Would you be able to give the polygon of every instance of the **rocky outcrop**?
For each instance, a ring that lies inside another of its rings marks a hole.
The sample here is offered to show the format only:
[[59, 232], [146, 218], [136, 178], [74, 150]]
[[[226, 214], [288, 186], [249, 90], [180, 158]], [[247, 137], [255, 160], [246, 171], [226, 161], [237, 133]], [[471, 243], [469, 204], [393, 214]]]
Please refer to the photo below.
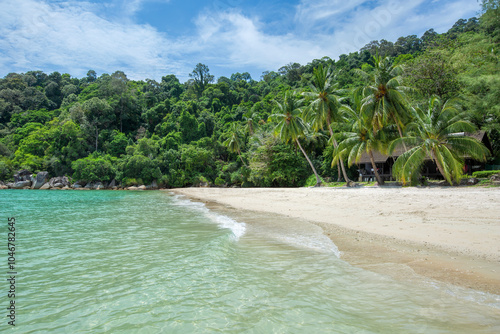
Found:
[[146, 186], [146, 189], [149, 190], [154, 190], [159, 188], [157, 183], [155, 179], [150, 185]]
[[36, 178], [32, 178], [32, 189], [40, 189], [43, 185], [43, 184], [47, 182], [48, 176], [48, 172], [44, 171], [40, 172], [36, 175]]
[[64, 176], [59, 176], [61, 177], [55, 177], [50, 179], [48, 183], [49, 183], [50, 188], [62, 188], [66, 186], [70, 187], [70, 183], [68, 177]]
[[26, 187], [30, 187], [31, 185], [31, 181], [29, 180], [25, 180], [27, 181], [19, 181], [12, 183], [8, 183], [7, 186], [12, 189], [23, 189]]
[[15, 175], [14, 173], [14, 184], [23, 181], [30, 181], [31, 183], [31, 176], [33, 173], [26, 169], [18, 171]]
[[118, 189], [117, 183], [115, 179], [113, 179], [108, 186], [109, 189]]
[[38, 188], [41, 190], [43, 190], [50, 189], [50, 185], [49, 182], [47, 182], [43, 184], [42, 187]]

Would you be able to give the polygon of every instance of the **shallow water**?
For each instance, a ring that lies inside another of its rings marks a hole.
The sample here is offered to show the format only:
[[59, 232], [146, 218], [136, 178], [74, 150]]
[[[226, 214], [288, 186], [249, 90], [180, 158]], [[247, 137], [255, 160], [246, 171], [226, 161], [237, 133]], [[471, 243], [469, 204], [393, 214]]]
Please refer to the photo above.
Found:
[[[74, 333], [360, 333], [500, 333], [500, 296], [493, 295], [432, 283], [415, 284], [395, 281], [389, 277], [352, 266], [339, 258], [337, 248], [317, 227], [299, 224], [276, 217], [253, 214], [241, 214], [235, 219], [208, 209], [201, 204], [164, 192], [92, 191], [56, 191], [2, 190], [0, 194], [0, 238], [7, 239], [7, 217], [16, 217], [16, 325], [13, 331], [23, 333], [53, 332]], [[8, 305], [7, 293], [1, 293], [0, 305]], [[7, 318], [2, 316], [0, 330], [8, 329]], [[0, 284], [0, 290], [8, 291], [7, 283]], [[7, 266], [6, 250], [2, 262]]]

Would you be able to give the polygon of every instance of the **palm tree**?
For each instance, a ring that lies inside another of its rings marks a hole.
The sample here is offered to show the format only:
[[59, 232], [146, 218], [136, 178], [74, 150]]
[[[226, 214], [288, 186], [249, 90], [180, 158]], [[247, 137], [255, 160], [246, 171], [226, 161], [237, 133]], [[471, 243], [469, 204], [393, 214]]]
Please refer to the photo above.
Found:
[[295, 142], [307, 160], [317, 180], [316, 186], [321, 186], [321, 181], [317, 172], [314, 166], [300, 143], [299, 138], [304, 136], [305, 132], [307, 131], [307, 127], [300, 115], [302, 112], [301, 105], [302, 107], [302, 101], [296, 100], [291, 92], [287, 91], [285, 94], [283, 104], [275, 100], [274, 101], [276, 105], [275, 114], [271, 115], [278, 122], [274, 129], [274, 133], [280, 138], [282, 142], [288, 143], [290, 140]]
[[234, 153], [238, 153], [238, 155], [240, 159], [245, 167], [248, 167], [242, 158], [241, 153], [241, 147], [243, 146], [240, 138], [241, 134], [241, 132], [238, 123], [234, 122], [231, 125], [229, 133], [230, 133], [230, 137], [222, 143], [229, 149], [230, 152]]
[[[372, 74], [359, 69], [355, 70], [371, 83], [363, 89], [363, 97], [361, 111], [371, 118], [374, 131], [379, 131], [385, 126], [390, 123], [394, 123], [397, 127], [400, 137], [403, 137], [402, 127], [409, 119], [410, 114], [408, 106], [406, 94], [411, 89], [402, 85], [402, 70], [401, 66], [393, 65], [388, 57], [383, 58], [377, 55], [373, 57], [375, 68]], [[406, 144], [402, 142], [403, 146], [406, 152]]]
[[346, 105], [344, 108], [348, 114], [350, 120], [352, 120], [351, 131], [342, 133], [343, 140], [341, 140], [338, 146], [334, 151], [332, 165], [342, 161], [342, 157], [348, 155], [348, 166], [351, 166], [355, 163], [359, 163], [360, 158], [364, 153], [368, 154], [378, 184], [383, 185], [384, 181], [378, 172], [376, 164], [374, 159], [373, 152], [376, 151], [383, 153], [387, 152], [388, 133], [385, 131], [374, 131], [371, 120], [369, 116], [361, 112], [361, 98], [354, 93], [354, 110]]
[[[426, 109], [414, 108], [414, 121], [407, 126], [409, 135], [404, 139], [412, 148], [397, 158], [392, 170], [396, 178], [404, 183], [415, 179], [418, 175], [425, 160], [430, 158], [435, 162], [440, 173], [451, 184], [459, 182], [463, 172], [464, 156], [468, 156], [479, 161], [485, 161], [489, 153], [488, 149], [481, 143], [472, 137], [466, 136], [464, 132], [472, 132], [476, 129], [470, 122], [466, 121], [464, 113], [458, 111], [455, 101], [451, 100], [443, 102], [438, 97], [434, 97], [429, 100]], [[391, 143], [389, 148], [391, 152], [402, 142], [404, 138], [399, 138]]]
[[254, 134], [256, 128], [258, 123], [257, 122], [258, 115], [256, 111], [255, 110], [255, 104], [251, 109], [247, 110], [243, 115], [243, 119], [246, 123], [245, 127], [249, 134], [252, 135]]
[[[304, 111], [304, 118], [311, 123], [313, 130], [317, 131], [322, 130], [326, 124], [330, 134], [334, 147], [337, 148], [338, 144], [334, 136], [333, 130], [331, 125], [333, 121], [338, 121], [342, 119], [340, 112], [341, 105], [341, 99], [338, 95], [340, 91], [337, 89], [338, 83], [334, 82], [334, 78], [330, 70], [320, 65], [313, 70], [313, 82], [310, 84], [311, 92], [303, 92], [302, 95], [312, 100], [309, 105]], [[348, 187], [352, 181], [348, 178], [343, 161], [340, 159], [340, 168]]]

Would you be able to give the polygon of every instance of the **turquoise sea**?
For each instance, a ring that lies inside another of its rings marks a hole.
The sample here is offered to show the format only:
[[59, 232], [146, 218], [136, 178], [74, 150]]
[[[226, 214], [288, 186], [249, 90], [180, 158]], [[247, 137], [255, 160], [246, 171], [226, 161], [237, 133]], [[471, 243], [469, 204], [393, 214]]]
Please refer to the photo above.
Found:
[[[500, 333], [500, 296], [455, 287], [430, 281], [398, 281], [390, 277], [353, 266], [343, 260], [334, 244], [313, 225], [297, 224], [282, 217], [245, 213], [234, 214], [210, 210], [203, 205], [164, 191], [135, 192], [127, 191], [59, 191], [1, 190], [0, 195], [0, 236], [2, 243], [0, 280], [1, 332], [26, 333]], [[8, 325], [9, 287], [7, 238], [9, 217], [15, 217], [15, 327]]]

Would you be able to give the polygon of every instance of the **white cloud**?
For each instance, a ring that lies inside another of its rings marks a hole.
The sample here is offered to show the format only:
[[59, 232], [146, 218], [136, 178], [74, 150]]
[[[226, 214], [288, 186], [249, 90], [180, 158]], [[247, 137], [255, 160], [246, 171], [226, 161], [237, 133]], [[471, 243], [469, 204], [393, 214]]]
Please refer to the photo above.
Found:
[[124, 70], [132, 78], [160, 77], [167, 73], [178, 73], [183, 70], [181, 63], [171, 60], [169, 50], [177, 51], [177, 44], [167, 39], [153, 28], [147, 25], [124, 24], [107, 20], [95, 14], [95, 5], [80, 2], [65, 6], [30, 0], [19, 0], [2, 6], [0, 14], [0, 49], [4, 54], [0, 67], [2, 74], [14, 71], [24, 71], [36, 69], [70, 70], [72, 75], [83, 76], [89, 68], [101, 72]]
[[439, 32], [447, 31], [458, 18], [466, 18], [479, 9], [479, 3], [469, 0], [432, 1], [428, 0], [384, 1], [354, 0], [350, 1], [330, 0], [302, 0], [290, 17], [294, 18], [291, 30], [283, 35], [266, 29], [280, 24], [280, 16], [271, 24], [256, 17], [250, 17], [237, 8], [223, 8], [201, 13], [195, 21], [196, 32], [193, 36], [171, 37], [159, 32], [154, 27], [134, 23], [134, 15], [150, 2], [156, 1], [166, 2], [170, 0], [116, 0], [112, 6], [119, 4], [128, 17], [122, 18], [108, 18], [104, 15], [110, 9], [101, 4], [77, 1], [51, 3], [46, 0], [19, 0], [2, 3], [0, 14], [0, 77], [8, 73], [40, 69], [47, 72], [56, 70], [81, 77], [90, 69], [110, 73], [121, 69], [132, 79], [154, 78], [158, 80], [164, 75], [173, 73], [183, 81], [198, 62], [235, 71], [253, 71], [275, 70], [291, 62], [305, 63], [326, 56], [336, 59], [340, 54], [356, 51], [372, 40], [383, 39], [394, 41], [399, 37], [414, 34], [420, 35], [426, 30], [432, 28]]

